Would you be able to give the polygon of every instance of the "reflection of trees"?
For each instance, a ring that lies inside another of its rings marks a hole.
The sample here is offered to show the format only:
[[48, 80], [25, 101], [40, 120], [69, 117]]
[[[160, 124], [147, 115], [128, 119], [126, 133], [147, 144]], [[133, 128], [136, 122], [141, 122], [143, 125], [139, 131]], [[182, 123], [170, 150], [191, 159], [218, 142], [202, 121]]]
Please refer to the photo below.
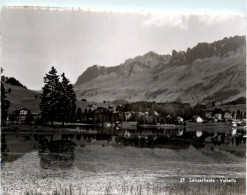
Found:
[[185, 149], [189, 147], [190, 143], [190, 141], [185, 139], [177, 138], [173, 138], [162, 135], [160, 136], [143, 136], [135, 137], [137, 136], [131, 137], [117, 137], [116, 140], [117, 143], [121, 143], [125, 145], [128, 145], [140, 147], [151, 147], [164, 148], [181, 149]]
[[32, 140], [30, 135], [11, 134], [7, 134], [3, 133], [1, 136], [1, 147], [2, 159], [2, 163], [15, 161], [24, 155], [29, 152], [31, 152], [36, 149], [34, 149], [35, 145], [33, 145], [33, 140]]
[[[41, 162], [41, 168], [47, 169], [48, 168], [64, 168], [62, 169], [70, 168], [73, 164], [74, 159], [75, 155], [74, 153], [76, 145], [73, 141], [66, 139], [64, 139], [64, 136], [61, 136], [61, 140], [53, 140], [53, 137], [47, 138], [47, 136], [41, 136], [43, 135], [35, 137], [39, 143], [39, 155]], [[68, 137], [73, 137], [70, 135], [68, 135]]]
[[6, 157], [8, 156], [6, 152], [7, 152], [7, 147], [6, 138], [6, 134], [2, 134], [1, 137], [1, 148], [2, 160], [3, 164], [8, 158]]

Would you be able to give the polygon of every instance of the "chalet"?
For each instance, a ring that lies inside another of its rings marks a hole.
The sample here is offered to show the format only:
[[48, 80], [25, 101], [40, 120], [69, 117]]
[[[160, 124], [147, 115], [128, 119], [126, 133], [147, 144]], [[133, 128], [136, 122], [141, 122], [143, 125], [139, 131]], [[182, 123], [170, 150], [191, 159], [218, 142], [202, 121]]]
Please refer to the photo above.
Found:
[[212, 110], [206, 110], [205, 113], [205, 118], [212, 118], [213, 116], [214, 115]]
[[216, 119], [220, 121], [224, 118], [222, 118], [222, 113], [216, 113], [215, 116]]
[[203, 121], [203, 119], [199, 116], [195, 116], [194, 115], [193, 120], [198, 123], [202, 123]]
[[114, 109], [113, 105], [109, 105], [108, 108], [109, 110], [113, 110]]
[[97, 110], [101, 112], [107, 111], [107, 108], [103, 107], [97, 107]]
[[232, 120], [233, 118], [231, 114], [232, 113], [226, 112], [225, 112], [223, 117], [225, 120], [226, 121]]
[[37, 120], [39, 117], [39, 113], [31, 113], [34, 120]]
[[10, 120], [18, 120], [22, 121], [26, 120], [26, 117], [29, 111], [31, 114], [31, 111], [30, 110], [26, 108], [22, 108], [22, 109], [14, 111], [12, 114], [13, 115], [9, 118], [13, 118]]
[[91, 104], [87, 106], [91, 109], [91, 111], [98, 109], [97, 108], [97, 106], [95, 104]]
[[178, 116], [180, 117], [177, 117], [178, 122], [183, 122], [184, 121], [182, 117]]
[[222, 118], [223, 113], [221, 109], [215, 109], [214, 113], [214, 117], [218, 120], [220, 121], [223, 120], [223, 116]]
[[125, 112], [125, 120], [128, 121], [131, 117], [132, 113], [131, 115], [131, 112]]
[[154, 111], [154, 115], [156, 116], [160, 116], [159, 115], [157, 111]]

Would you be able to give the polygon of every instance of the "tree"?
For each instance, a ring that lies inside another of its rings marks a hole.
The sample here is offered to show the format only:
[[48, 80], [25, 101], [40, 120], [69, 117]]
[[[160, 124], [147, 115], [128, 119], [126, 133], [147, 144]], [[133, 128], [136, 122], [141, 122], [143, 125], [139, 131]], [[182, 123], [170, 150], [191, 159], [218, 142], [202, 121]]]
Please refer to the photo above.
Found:
[[30, 110], [28, 110], [26, 117], [25, 122], [29, 124], [29, 122], [30, 124], [32, 120], [33, 122], [33, 117]]
[[10, 103], [6, 98], [7, 98], [6, 93], [4, 86], [4, 85], [1, 81], [1, 122], [3, 125], [6, 120], [8, 115], [8, 110]]
[[81, 123], [82, 121], [82, 112], [81, 108], [78, 108], [77, 111], [77, 115], [76, 113], [77, 117], [77, 121], [78, 119]]
[[61, 85], [62, 91], [62, 93], [60, 99], [61, 107], [60, 118], [63, 124], [64, 124], [65, 120], [67, 122], [71, 122], [75, 120], [76, 116], [76, 94], [73, 88], [73, 86], [70, 82], [66, 77], [64, 73], [61, 75], [62, 79]]
[[45, 84], [43, 88], [42, 87], [41, 101], [40, 105], [41, 115], [41, 119], [44, 123], [45, 122], [51, 121], [51, 125], [53, 125], [54, 120], [57, 120], [59, 117], [61, 102], [60, 103], [61, 91], [61, 84], [59, 81], [59, 77], [55, 68], [52, 66], [51, 70], [46, 75], [44, 78], [44, 82]]

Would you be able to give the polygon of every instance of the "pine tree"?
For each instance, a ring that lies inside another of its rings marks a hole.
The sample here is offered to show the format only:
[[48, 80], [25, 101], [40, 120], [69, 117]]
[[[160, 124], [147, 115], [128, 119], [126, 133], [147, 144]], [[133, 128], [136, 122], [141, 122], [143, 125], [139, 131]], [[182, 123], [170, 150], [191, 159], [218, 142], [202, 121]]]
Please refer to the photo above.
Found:
[[78, 119], [81, 123], [82, 121], [82, 112], [81, 108], [78, 108], [77, 111], [77, 115], [76, 113], [77, 117], [77, 121]]
[[60, 106], [61, 88], [61, 84], [59, 81], [59, 77], [55, 68], [54, 69], [53, 65], [50, 71], [44, 78], [44, 82], [45, 84], [43, 88], [42, 87], [41, 101], [40, 105], [41, 115], [41, 119], [44, 123], [45, 122], [51, 121], [51, 125], [53, 125], [54, 120], [58, 120], [60, 111]]
[[10, 102], [5, 98], [7, 98], [6, 93], [4, 86], [4, 85], [1, 81], [1, 122], [3, 125], [6, 120], [8, 115], [8, 110]]
[[67, 122], [71, 122], [75, 120], [76, 116], [76, 94], [73, 88], [73, 86], [70, 82], [66, 77], [64, 73], [61, 75], [62, 79], [61, 85], [62, 87], [61, 106], [61, 112], [60, 116], [62, 123]]
[[30, 110], [28, 110], [26, 117], [25, 122], [29, 124], [30, 123], [33, 121], [33, 117]]

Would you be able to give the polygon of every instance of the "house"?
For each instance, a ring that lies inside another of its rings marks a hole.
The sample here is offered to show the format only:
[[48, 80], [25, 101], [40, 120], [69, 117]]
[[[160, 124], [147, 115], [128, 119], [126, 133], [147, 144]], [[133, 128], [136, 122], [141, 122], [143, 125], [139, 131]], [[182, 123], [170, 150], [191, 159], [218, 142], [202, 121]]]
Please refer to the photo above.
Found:
[[39, 113], [31, 113], [34, 120], [37, 120], [39, 117]]
[[227, 121], [234, 119], [233, 118], [231, 114], [232, 113], [226, 112], [225, 111], [223, 118]]
[[26, 108], [22, 108], [22, 109], [14, 111], [12, 114], [11, 118], [10, 116], [11, 119], [9, 120], [18, 120], [22, 121], [26, 120], [26, 117], [29, 111], [31, 114], [31, 111], [30, 110]]
[[214, 116], [215, 118], [220, 121], [223, 120], [223, 116], [222, 118], [223, 113], [221, 109], [216, 109], [215, 107]]
[[199, 116], [195, 116], [194, 115], [193, 120], [198, 123], [202, 123], [203, 121], [203, 119]]
[[97, 108], [97, 106], [95, 104], [91, 104], [87, 106], [91, 109], [91, 111], [98, 109]]
[[216, 119], [220, 121], [224, 118], [222, 118], [222, 113], [216, 113], [215, 116]]
[[156, 116], [160, 116], [159, 115], [157, 111], [154, 111], [154, 115]]
[[178, 116], [180, 117], [177, 117], [178, 122], [183, 122], [184, 121], [182, 117]]
[[125, 121], [128, 121], [131, 117], [132, 114], [129, 112], [125, 112]]
[[107, 108], [103, 107], [97, 107], [97, 110], [101, 112], [106, 112], [107, 110]]
[[213, 116], [213, 111], [211, 110], [206, 110], [205, 114], [205, 118], [212, 118]]

